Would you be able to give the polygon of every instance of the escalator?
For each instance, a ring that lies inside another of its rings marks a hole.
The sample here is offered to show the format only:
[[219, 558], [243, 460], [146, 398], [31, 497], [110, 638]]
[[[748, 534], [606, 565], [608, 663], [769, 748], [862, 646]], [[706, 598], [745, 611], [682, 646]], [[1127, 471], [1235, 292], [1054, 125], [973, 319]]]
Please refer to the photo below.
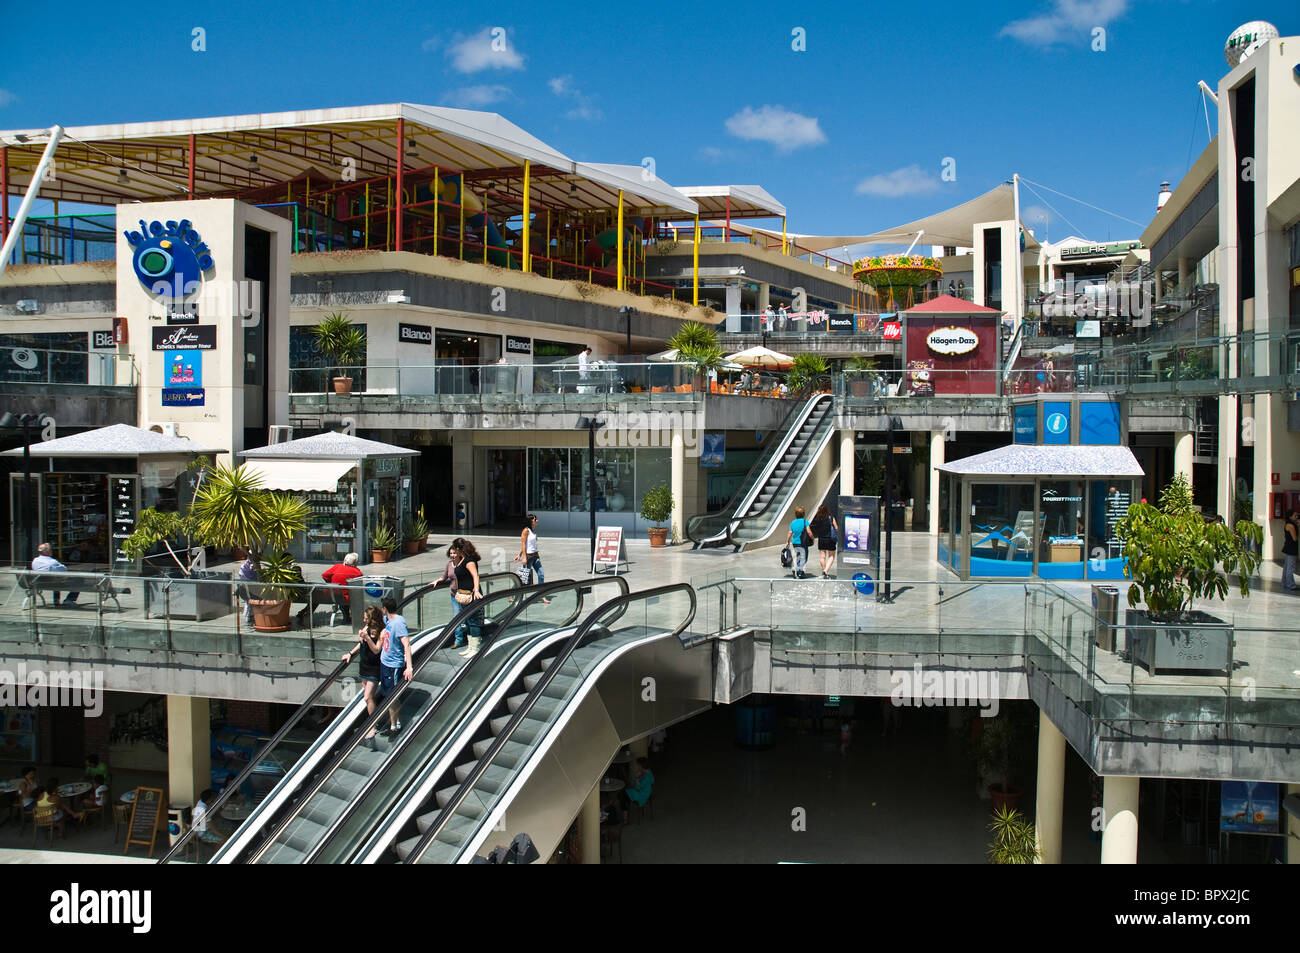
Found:
[[686, 534], [698, 547], [731, 545], [739, 552], [745, 545], [761, 542], [776, 530], [784, 514], [829, 446], [834, 432], [834, 398], [827, 394], [819, 394], [793, 409], [781, 426], [779, 439], [773, 439], [741, 483], [731, 501], [721, 512], [696, 516], [687, 521]]
[[[421, 776], [428, 761], [474, 722], [474, 712], [495, 698], [496, 685], [512, 681], [514, 669], [526, 663], [552, 639], [564, 639], [583, 610], [584, 600], [596, 586], [614, 586], [626, 593], [626, 580], [613, 578], [580, 582], [565, 580], [527, 589], [498, 591], [459, 611], [431, 640], [431, 646], [416, 660], [414, 677], [388, 700], [398, 706], [402, 730], [394, 735], [363, 739], [376, 726], [385, 727], [388, 704], [382, 703], [354, 729], [337, 737], [334, 749], [256, 824], [245, 824], [214, 857], [215, 863], [283, 863], [346, 862], [372, 836], [372, 827], [401, 796], [412, 778]], [[466, 660], [450, 647], [458, 629], [476, 622], [481, 621], [484, 643], [480, 653]], [[435, 598], [450, 599], [441, 589]]]
[[711, 707], [712, 650], [708, 644], [694, 646], [682, 636], [695, 617], [695, 593], [690, 585], [681, 583], [619, 596], [590, 613], [565, 640], [551, 643], [518, 677], [477, 732], [462, 736], [462, 749], [419, 785], [412, 800], [420, 800], [393, 838], [398, 856], [406, 863], [468, 863], [491, 836], [506, 844], [515, 834], [528, 833], [544, 857], [558, 844], [624, 740], [639, 737]]

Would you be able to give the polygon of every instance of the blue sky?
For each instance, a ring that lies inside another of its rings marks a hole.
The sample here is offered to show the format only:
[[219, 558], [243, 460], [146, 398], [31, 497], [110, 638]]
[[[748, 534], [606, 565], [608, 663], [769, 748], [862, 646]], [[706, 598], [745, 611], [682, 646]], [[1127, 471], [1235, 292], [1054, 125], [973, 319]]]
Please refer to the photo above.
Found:
[[[495, 110], [575, 159], [636, 164], [652, 156], [659, 175], [671, 184], [759, 183], [789, 207], [791, 231], [860, 235], [966, 201], [1015, 173], [1137, 222], [1149, 223], [1161, 179], [1176, 183], [1208, 141], [1197, 79], [1215, 84], [1224, 72], [1223, 43], [1235, 27], [1254, 18], [1272, 21], [1284, 36], [1300, 32], [1296, 3], [1270, 0], [1031, 0], [1008, 2], [901, 4], [678, 3], [543, 8], [540, 4], [292, 2], [126, 6], [77, 2], [6, 9], [9, 43], [0, 72], [0, 129], [154, 120], [405, 101]], [[1055, 240], [1075, 232], [1093, 240], [1135, 237], [1143, 228], [1041, 190], [1021, 194], [1026, 223]], [[490, 51], [493, 28], [504, 29], [505, 50]], [[193, 51], [195, 28], [202, 28], [206, 50]], [[955, 180], [941, 178], [947, 158]]]

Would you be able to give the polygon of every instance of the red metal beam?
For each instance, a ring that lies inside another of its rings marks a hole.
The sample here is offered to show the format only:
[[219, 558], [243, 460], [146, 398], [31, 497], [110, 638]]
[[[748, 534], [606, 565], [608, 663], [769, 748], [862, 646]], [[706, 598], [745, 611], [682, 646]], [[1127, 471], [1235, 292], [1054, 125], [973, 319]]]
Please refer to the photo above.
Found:
[[404, 161], [405, 139], [404, 118], [399, 116], [397, 123], [397, 142], [395, 195], [396, 201], [395, 226], [396, 235], [395, 250], [401, 251], [403, 240], [403, 213]]

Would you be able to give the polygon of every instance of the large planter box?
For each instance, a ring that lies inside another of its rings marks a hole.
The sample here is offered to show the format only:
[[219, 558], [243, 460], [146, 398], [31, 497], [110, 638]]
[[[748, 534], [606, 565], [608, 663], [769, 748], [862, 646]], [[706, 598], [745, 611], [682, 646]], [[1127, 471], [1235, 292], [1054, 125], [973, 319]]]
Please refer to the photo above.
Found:
[[1226, 673], [1233, 636], [1233, 626], [1201, 611], [1192, 611], [1190, 624], [1172, 624], [1152, 622], [1145, 611], [1129, 609], [1126, 618], [1127, 650], [1130, 658], [1153, 675], [1166, 671], [1180, 671]]
[[227, 615], [233, 610], [231, 574], [212, 571], [199, 571], [188, 579], [176, 571], [174, 575], [169, 573], [150, 578], [146, 583], [147, 617], [162, 618], [168, 611], [173, 618], [196, 621], [203, 621]]

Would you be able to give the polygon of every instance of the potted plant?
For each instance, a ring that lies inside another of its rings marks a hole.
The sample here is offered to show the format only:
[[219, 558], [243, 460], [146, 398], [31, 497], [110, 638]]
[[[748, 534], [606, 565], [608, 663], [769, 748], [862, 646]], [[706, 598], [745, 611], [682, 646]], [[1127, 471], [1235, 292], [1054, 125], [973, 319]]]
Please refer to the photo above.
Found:
[[1033, 864], [1038, 862], [1040, 856], [1034, 824], [1017, 811], [1006, 807], [1000, 807], [987, 828], [994, 836], [987, 849], [988, 860], [994, 864]]
[[994, 811], [1004, 807], [1015, 810], [1022, 793], [1015, 780], [1033, 771], [1030, 758], [1036, 755], [1035, 743], [1037, 726], [1034, 706], [1007, 701], [1002, 704], [1000, 713], [994, 718], [972, 717], [971, 740], [979, 777], [979, 795], [990, 797]]
[[805, 396], [819, 389], [827, 383], [829, 367], [825, 359], [818, 354], [802, 353], [795, 356], [787, 380], [788, 389], [792, 396]]
[[309, 508], [302, 498], [263, 489], [261, 475], [241, 467], [235, 469], [218, 465], [195, 496], [191, 509], [196, 521], [195, 538], [213, 546], [239, 546], [248, 551], [257, 568], [259, 585], [248, 585], [248, 601], [253, 611], [255, 628], [261, 631], [285, 631], [288, 627], [290, 603], [295, 588], [302, 580], [300, 571], [285, 549], [295, 536], [306, 531]]
[[386, 510], [381, 510], [378, 523], [372, 533], [371, 540], [372, 562], [381, 563], [389, 561], [390, 555], [397, 544], [397, 536], [390, 524]]
[[415, 516], [408, 514], [403, 525], [404, 550], [407, 555], [415, 555], [424, 550], [427, 545], [428, 527], [423, 515], [422, 506]]
[[706, 380], [709, 374], [722, 366], [725, 361], [725, 356], [718, 342], [716, 330], [712, 327], [696, 322], [685, 322], [667, 343], [669, 347], [679, 351], [679, 361], [690, 365], [693, 376], [693, 389], [697, 392], [707, 392]]
[[[228, 614], [232, 607], [230, 580], [231, 573], [204, 570], [205, 544], [198, 536], [197, 518], [191, 505], [185, 513], [160, 511], [151, 507], [139, 512], [133, 533], [122, 542], [123, 553], [131, 560], [143, 560], [149, 565], [153, 559], [169, 560], [170, 564], [148, 566], [154, 573], [145, 584], [147, 594], [146, 615], [156, 616], [165, 612], [175, 618], [203, 621]], [[201, 490], [212, 465], [211, 459], [203, 455], [191, 462], [187, 469], [193, 475], [195, 495]]]
[[360, 359], [365, 349], [366, 339], [363, 331], [351, 323], [345, 314], [338, 312], [329, 315], [312, 329], [312, 334], [317, 344], [331, 361], [337, 374], [331, 378], [335, 394], [351, 394], [352, 379], [347, 373]]
[[874, 389], [874, 385], [879, 376], [875, 372], [879, 366], [877, 360], [859, 355], [855, 355], [845, 365], [846, 377], [851, 396], [858, 398], [870, 396]]
[[663, 547], [666, 542], [668, 529], [660, 525], [671, 518], [674, 502], [670, 487], [666, 482], [647, 491], [642, 498], [641, 517], [657, 525], [648, 529], [651, 547]]
[[1116, 536], [1122, 541], [1125, 573], [1134, 582], [1128, 592], [1128, 649], [1130, 656], [1154, 674], [1161, 669], [1221, 671], [1227, 668], [1232, 626], [1191, 606], [1195, 598], [1227, 598], [1229, 574], [1238, 573], [1238, 589], [1244, 599], [1250, 595], [1250, 578], [1258, 567], [1262, 528], [1247, 519], [1239, 519], [1234, 526], [1205, 520], [1193, 507], [1190, 486], [1181, 473], [1161, 493], [1158, 507], [1145, 503], [1133, 504], [1116, 528]]

